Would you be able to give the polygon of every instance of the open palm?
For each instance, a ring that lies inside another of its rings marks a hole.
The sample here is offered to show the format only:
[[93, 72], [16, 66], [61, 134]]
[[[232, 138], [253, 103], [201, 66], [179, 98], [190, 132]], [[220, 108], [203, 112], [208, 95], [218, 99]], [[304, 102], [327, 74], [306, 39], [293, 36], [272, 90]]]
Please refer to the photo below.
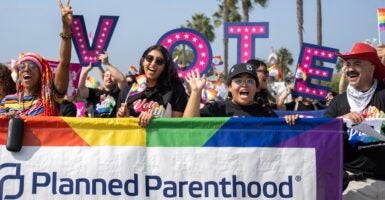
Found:
[[204, 74], [202, 77], [201, 77], [199, 72], [192, 71], [192, 72], [187, 74], [186, 78], [186, 82], [187, 82], [191, 91], [198, 91], [202, 90], [206, 83], [206, 78]]

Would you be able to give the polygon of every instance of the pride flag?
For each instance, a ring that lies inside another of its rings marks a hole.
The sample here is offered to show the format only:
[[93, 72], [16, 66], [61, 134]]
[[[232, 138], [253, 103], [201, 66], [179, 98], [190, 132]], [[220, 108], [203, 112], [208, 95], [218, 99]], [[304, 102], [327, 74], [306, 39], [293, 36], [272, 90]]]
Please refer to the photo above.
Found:
[[343, 119], [323, 118], [298, 120], [294, 126], [287, 125], [282, 118], [242, 118], [238, 117], [204, 118], [155, 118], [146, 129], [138, 126], [138, 118], [86, 118], [56, 117], [25, 117], [23, 146], [20, 152], [14, 153], [6, 150], [8, 118], [0, 118], [0, 199], [147, 199], [151, 200], [164, 199], [283, 199], [342, 200], [343, 150]]
[[379, 30], [381, 31], [385, 31], [385, 8], [378, 8], [378, 22]]

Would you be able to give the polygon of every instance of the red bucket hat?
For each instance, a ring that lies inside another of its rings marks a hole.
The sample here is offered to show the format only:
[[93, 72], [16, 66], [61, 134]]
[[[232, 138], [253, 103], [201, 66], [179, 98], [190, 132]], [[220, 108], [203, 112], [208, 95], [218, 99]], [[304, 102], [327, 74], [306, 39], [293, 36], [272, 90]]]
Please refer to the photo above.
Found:
[[351, 59], [358, 59], [367, 60], [371, 62], [375, 67], [374, 78], [381, 80], [385, 78], [385, 66], [378, 57], [376, 49], [371, 46], [371, 45], [364, 43], [355, 43], [351, 51], [345, 54], [337, 53], [335, 54], [344, 60]]

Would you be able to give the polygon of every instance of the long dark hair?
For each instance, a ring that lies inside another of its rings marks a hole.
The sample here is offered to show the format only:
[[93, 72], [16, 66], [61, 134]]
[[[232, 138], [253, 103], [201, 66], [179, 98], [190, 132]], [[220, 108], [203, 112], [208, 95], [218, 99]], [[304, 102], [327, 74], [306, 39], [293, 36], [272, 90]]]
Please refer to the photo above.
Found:
[[1, 63], [0, 64], [0, 100], [6, 96], [7, 95], [16, 93], [16, 85], [12, 78], [11, 74], [12, 72], [7, 66]]
[[253, 65], [255, 68], [256, 71], [260, 66], [262, 66], [266, 67], [266, 69], [268, 68], [266, 64], [266, 63], [261, 60], [257, 59], [251, 59], [246, 62], [247, 63]]
[[175, 68], [174, 63], [170, 55], [168, 50], [164, 47], [160, 45], [152, 45], [144, 51], [141, 57], [140, 62], [140, 74], [144, 74], [144, 70], [143, 63], [145, 56], [150, 52], [154, 50], [160, 51], [165, 61], [165, 67], [158, 79], [157, 82], [157, 86], [161, 89], [169, 89], [173, 86], [177, 84], [182, 84], [182, 82], [179, 77]]

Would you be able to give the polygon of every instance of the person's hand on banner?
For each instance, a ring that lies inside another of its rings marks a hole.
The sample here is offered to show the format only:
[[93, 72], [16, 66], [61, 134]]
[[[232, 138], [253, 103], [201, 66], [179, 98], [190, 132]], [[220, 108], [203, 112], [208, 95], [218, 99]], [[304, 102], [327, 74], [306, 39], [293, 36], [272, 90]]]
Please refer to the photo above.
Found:
[[344, 115], [337, 117], [340, 118], [351, 120], [351, 123], [354, 124], [358, 124], [365, 120], [365, 118], [359, 113], [355, 112], [352, 112], [348, 113]]
[[284, 117], [287, 124], [291, 125], [295, 125], [296, 120], [299, 118], [299, 115], [297, 114], [293, 115], [285, 115]]
[[150, 121], [154, 118], [153, 111], [153, 109], [149, 109], [151, 110], [144, 111], [140, 113], [139, 118], [138, 125], [143, 128], [145, 128], [149, 125]]

